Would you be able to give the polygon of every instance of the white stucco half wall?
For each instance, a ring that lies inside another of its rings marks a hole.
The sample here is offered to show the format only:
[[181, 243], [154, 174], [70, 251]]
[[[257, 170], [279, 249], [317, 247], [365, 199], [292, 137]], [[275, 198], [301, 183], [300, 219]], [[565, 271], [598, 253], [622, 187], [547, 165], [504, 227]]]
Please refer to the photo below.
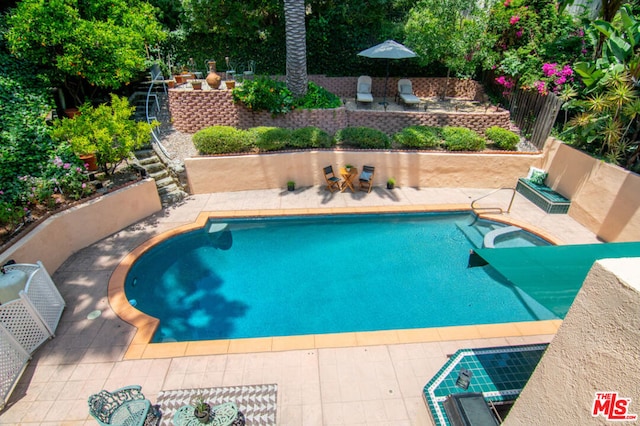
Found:
[[613, 422], [600, 415], [593, 418], [592, 409], [596, 392], [617, 392], [619, 398], [631, 398], [627, 414], [640, 414], [640, 273], [640, 258], [600, 259], [593, 266], [559, 330], [505, 421], [504, 425], [576, 425], [637, 424], [626, 422]]

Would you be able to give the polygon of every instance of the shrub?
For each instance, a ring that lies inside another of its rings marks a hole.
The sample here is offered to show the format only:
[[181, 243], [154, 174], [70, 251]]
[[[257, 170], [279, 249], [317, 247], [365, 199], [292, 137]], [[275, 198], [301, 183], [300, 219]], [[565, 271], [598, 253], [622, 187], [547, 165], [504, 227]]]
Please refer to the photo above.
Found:
[[243, 131], [229, 126], [213, 126], [201, 130], [193, 135], [193, 142], [195, 146], [201, 154], [217, 154], [243, 152], [250, 146], [250, 132]]
[[276, 127], [259, 126], [248, 130], [248, 144], [255, 146], [260, 151], [264, 152], [281, 150], [286, 148], [290, 144], [291, 136], [291, 131], [288, 129]]
[[253, 80], [245, 80], [242, 85], [233, 89], [232, 94], [234, 101], [241, 102], [249, 109], [253, 111], [258, 111], [265, 110], [271, 112], [273, 115], [284, 114], [294, 108], [294, 102], [292, 94], [284, 82], [274, 80], [264, 77]]
[[337, 143], [346, 146], [357, 148], [384, 149], [390, 147], [390, 139], [386, 134], [378, 130], [366, 127], [347, 127], [336, 132], [335, 138]]
[[496, 126], [488, 128], [485, 132], [486, 136], [489, 140], [491, 140], [499, 147], [506, 150], [515, 150], [517, 145], [519, 141], [519, 136], [512, 131]]
[[479, 151], [485, 149], [485, 140], [473, 130], [462, 127], [444, 127], [442, 131], [444, 139], [444, 144], [447, 149], [451, 151]]
[[51, 133], [53, 138], [61, 142], [68, 141], [77, 155], [95, 153], [98, 165], [107, 173], [113, 173], [119, 164], [130, 157], [134, 150], [148, 143], [151, 137], [150, 132], [158, 123], [149, 124], [144, 122], [135, 122], [131, 117], [136, 107], [130, 106], [126, 98], [111, 94], [111, 103], [93, 107], [90, 103], [86, 103], [80, 107], [80, 114], [72, 119], [56, 119]]
[[304, 97], [296, 101], [296, 107], [304, 109], [327, 109], [340, 107], [343, 104], [339, 97], [313, 82], [309, 82], [307, 93]]
[[419, 149], [435, 147], [439, 145], [442, 139], [441, 129], [436, 127], [420, 126], [410, 126], [393, 135], [393, 141], [401, 147], [408, 148], [415, 148]]
[[331, 135], [319, 128], [315, 127], [305, 127], [293, 131], [291, 137], [290, 146], [294, 148], [329, 148], [335, 145], [335, 141]]
[[309, 81], [307, 94], [303, 97], [299, 99], [294, 99], [285, 82], [278, 81], [263, 77], [252, 81], [248, 80], [244, 81], [242, 85], [234, 88], [232, 93], [234, 101], [241, 102], [249, 109], [253, 111], [258, 111], [265, 110], [270, 112], [274, 115], [284, 114], [296, 108], [307, 109], [323, 109], [336, 108], [342, 105], [340, 98], [314, 83]]

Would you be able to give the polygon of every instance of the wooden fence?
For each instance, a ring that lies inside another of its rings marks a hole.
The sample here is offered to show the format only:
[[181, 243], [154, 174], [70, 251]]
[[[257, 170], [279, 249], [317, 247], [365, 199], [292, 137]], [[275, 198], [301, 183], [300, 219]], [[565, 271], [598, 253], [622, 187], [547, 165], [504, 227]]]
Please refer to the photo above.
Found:
[[538, 148], [541, 149], [549, 135], [554, 124], [561, 106], [563, 102], [555, 95], [551, 93], [546, 95], [542, 95], [535, 91], [526, 91], [519, 88], [512, 93], [509, 105], [509, 109], [511, 114], [511, 119], [520, 128], [522, 135], [528, 135], [529, 141]]

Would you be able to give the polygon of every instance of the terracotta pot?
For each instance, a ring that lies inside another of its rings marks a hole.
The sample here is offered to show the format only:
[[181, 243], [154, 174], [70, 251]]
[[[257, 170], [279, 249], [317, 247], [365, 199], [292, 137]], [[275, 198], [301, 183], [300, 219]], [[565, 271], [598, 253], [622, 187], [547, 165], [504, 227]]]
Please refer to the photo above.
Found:
[[225, 81], [226, 86], [229, 91], [235, 87], [235, 80], [231, 80], [229, 81]]
[[175, 87], [175, 83], [177, 83], [173, 80], [169, 80], [165, 83], [167, 83], [168, 88], [173, 88]]
[[209, 68], [209, 73], [206, 78], [206, 80], [211, 89], [219, 89], [219, 88], [221, 81], [221, 77], [217, 74], [216, 69], [216, 62], [214, 61], [210, 61], [208, 62]]
[[191, 81], [192, 88], [195, 90], [201, 90], [202, 88], [202, 81], [198, 81], [195, 80]]
[[78, 115], [80, 115], [80, 113], [79, 109], [74, 107], [75, 108], [68, 108], [64, 110], [65, 115], [69, 118], [74, 118]]
[[83, 154], [79, 155], [78, 155], [79, 159], [84, 162], [83, 163], [88, 165], [87, 171], [94, 171], [98, 170], [96, 154]]

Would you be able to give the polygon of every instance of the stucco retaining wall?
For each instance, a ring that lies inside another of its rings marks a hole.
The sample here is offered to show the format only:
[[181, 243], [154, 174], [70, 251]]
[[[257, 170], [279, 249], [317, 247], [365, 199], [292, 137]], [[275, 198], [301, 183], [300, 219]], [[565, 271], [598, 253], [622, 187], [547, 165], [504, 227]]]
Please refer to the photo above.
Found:
[[593, 232], [604, 241], [640, 241], [640, 176], [617, 166], [600, 161], [551, 137], [544, 148], [545, 155], [541, 164], [549, 173], [547, 184], [571, 200], [569, 215]]
[[321, 168], [332, 164], [337, 174], [340, 166], [351, 164], [361, 169], [364, 164], [375, 165], [374, 185], [385, 185], [388, 178], [395, 177], [398, 186], [427, 187], [484, 187], [489, 188], [514, 187], [517, 177], [526, 175], [530, 165], [542, 160], [542, 154], [485, 153], [481, 154], [433, 152], [359, 151], [328, 150], [324, 151], [305, 151], [271, 154], [189, 158], [184, 161], [191, 192], [195, 194], [256, 189], [285, 188], [288, 180], [295, 180], [297, 187], [325, 185]]
[[640, 279], [637, 273], [640, 268], [640, 258], [598, 260], [593, 266], [557, 333], [505, 421], [504, 426], [521, 425], [603, 425], [613, 423], [600, 416], [595, 418], [591, 416], [595, 392], [618, 392], [618, 398], [631, 398], [628, 414], [640, 414], [640, 388], [638, 384], [640, 369], [638, 358], [640, 351]]
[[49, 273], [53, 273], [73, 253], [160, 210], [161, 204], [154, 179], [146, 179], [142, 181], [105, 195], [51, 216], [20, 240], [0, 255], [3, 260], [13, 259], [19, 263], [34, 263], [40, 259]]

